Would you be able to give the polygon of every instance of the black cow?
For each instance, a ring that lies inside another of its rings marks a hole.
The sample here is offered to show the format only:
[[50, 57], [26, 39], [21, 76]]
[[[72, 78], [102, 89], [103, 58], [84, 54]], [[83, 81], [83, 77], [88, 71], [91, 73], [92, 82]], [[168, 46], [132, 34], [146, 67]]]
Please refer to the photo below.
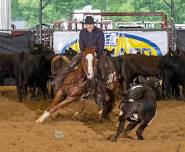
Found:
[[148, 56], [140, 54], [129, 54], [125, 55], [116, 57], [111, 57], [111, 59], [116, 69], [116, 70], [120, 84], [122, 87], [122, 91], [124, 91], [128, 89], [135, 78], [141, 75], [145, 77], [154, 76], [160, 79], [161, 78], [160, 73], [160, 67], [159, 69], [160, 62], [162, 57], [152, 56]]
[[10, 78], [15, 78], [14, 71], [14, 65], [16, 54], [0, 54], [0, 85], [4, 85], [4, 82], [5, 78], [12, 77]]
[[[140, 79], [140, 85], [136, 85], [132, 87], [124, 94], [121, 105], [121, 109], [119, 119], [119, 124], [116, 135], [111, 137], [112, 142], [116, 142], [118, 137], [121, 133], [125, 135], [125, 136], [133, 129], [139, 124], [140, 124], [136, 131], [137, 138], [140, 140], [144, 139], [142, 135], [142, 134], [144, 130], [152, 120], [154, 117], [157, 111], [156, 110], [157, 106], [156, 105], [156, 94], [154, 88], [159, 85], [158, 81], [157, 80], [154, 84], [150, 79], [148, 80]], [[130, 122], [126, 128], [124, 128], [126, 120]]]
[[135, 85], [140, 84], [139, 79], [140, 78], [142, 77], [147, 80], [151, 80], [147, 82], [152, 84], [150, 84], [150, 86], [154, 86], [152, 85], [156, 83], [157, 81], [159, 85], [155, 86], [157, 85], [153, 85], [156, 87], [152, 89], [156, 90], [154, 91], [156, 92], [156, 96], [157, 100], [160, 100], [165, 99], [163, 92], [163, 85], [161, 84], [163, 84], [161, 79], [157, 79], [159, 78], [153, 76], [149, 77], [144, 77], [141, 75], [140, 75], [135, 78], [134, 79], [132, 83], [131, 82], [131, 87]]
[[174, 55], [175, 56], [165, 55], [161, 61], [160, 68], [160, 69], [164, 84], [165, 90], [165, 96], [170, 99], [174, 99], [174, 95], [178, 97], [179, 95], [180, 97], [180, 92], [179, 85], [182, 85], [183, 90], [182, 88], [183, 99], [185, 99], [185, 58], [184, 56]]
[[122, 56], [121, 73], [121, 75], [124, 81], [123, 82], [123, 90], [127, 90], [130, 86], [131, 82], [132, 84], [133, 79], [139, 75], [141, 75], [145, 77], [151, 76], [155, 76], [158, 78], [160, 78], [160, 72], [159, 68], [160, 62], [162, 57], [156, 56], [148, 56], [141, 54], [130, 54]]
[[47, 53], [54, 54], [54, 51], [53, 51], [49, 48], [45, 46], [42, 44], [34, 44], [33, 49], [28, 53], [38, 55], [45, 54], [49, 54]]
[[19, 101], [21, 101], [23, 96], [26, 96], [28, 93], [28, 86], [33, 95], [34, 95], [35, 89], [38, 88], [38, 89], [42, 90], [42, 94], [45, 96], [48, 92], [47, 87], [47, 82], [50, 78], [49, 75], [51, 75], [51, 62], [52, 61], [48, 60], [47, 56], [43, 55], [34, 55], [27, 53], [21, 52], [16, 59], [15, 69], [16, 81], [17, 90]]

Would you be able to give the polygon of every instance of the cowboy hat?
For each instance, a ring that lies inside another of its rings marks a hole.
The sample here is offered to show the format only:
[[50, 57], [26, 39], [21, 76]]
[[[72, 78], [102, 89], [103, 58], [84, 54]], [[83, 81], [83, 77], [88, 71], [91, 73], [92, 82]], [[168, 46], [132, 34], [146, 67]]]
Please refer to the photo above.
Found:
[[95, 22], [92, 16], [86, 16], [85, 20], [86, 21], [81, 23], [88, 24], [94, 24], [98, 21]]

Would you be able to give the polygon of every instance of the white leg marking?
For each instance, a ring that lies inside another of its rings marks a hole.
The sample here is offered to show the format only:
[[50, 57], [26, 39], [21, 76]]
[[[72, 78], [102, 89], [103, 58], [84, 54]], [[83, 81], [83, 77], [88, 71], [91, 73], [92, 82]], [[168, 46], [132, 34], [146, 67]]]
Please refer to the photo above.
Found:
[[50, 113], [48, 111], [44, 111], [44, 112], [36, 121], [36, 123], [43, 123], [46, 118], [49, 117]]

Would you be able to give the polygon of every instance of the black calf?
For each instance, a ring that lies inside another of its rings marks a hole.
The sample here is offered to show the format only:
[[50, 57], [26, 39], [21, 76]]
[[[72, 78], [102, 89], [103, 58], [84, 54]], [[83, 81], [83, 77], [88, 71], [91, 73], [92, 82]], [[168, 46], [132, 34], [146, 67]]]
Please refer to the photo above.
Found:
[[[138, 140], [142, 140], [144, 139], [142, 135], [144, 130], [152, 120], [154, 117], [156, 113], [156, 94], [153, 88], [155, 88], [154, 83], [148, 83], [152, 80], [141, 80], [139, 81], [143, 84], [139, 85], [136, 85], [129, 89], [123, 97], [121, 105], [121, 109], [119, 119], [119, 126], [117, 130], [117, 132], [115, 136], [113, 136], [111, 140], [115, 143], [120, 134], [122, 134], [126, 135], [133, 129], [138, 125], [140, 126], [136, 129], [136, 133]], [[130, 122], [126, 128], [125, 127], [124, 129], [126, 120]]]

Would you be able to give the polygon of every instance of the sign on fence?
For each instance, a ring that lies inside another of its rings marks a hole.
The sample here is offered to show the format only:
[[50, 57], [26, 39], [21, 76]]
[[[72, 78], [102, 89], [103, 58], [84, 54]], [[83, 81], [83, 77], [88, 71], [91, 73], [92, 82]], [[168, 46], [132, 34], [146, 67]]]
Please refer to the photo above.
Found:
[[[109, 50], [110, 50], [114, 49], [115, 51], [114, 56], [123, 55], [121, 54], [128, 53], [135, 54], [139, 52], [146, 55], [156, 55], [160, 56], [166, 54], [168, 50], [168, 36], [166, 31], [116, 31], [104, 31], [105, 43], [105, 48]], [[54, 49], [56, 53], [61, 53], [65, 52], [66, 49], [70, 47], [77, 51], [79, 51], [79, 32], [75, 32], [71, 31], [67, 32], [56, 31], [55, 33], [54, 31]]]

